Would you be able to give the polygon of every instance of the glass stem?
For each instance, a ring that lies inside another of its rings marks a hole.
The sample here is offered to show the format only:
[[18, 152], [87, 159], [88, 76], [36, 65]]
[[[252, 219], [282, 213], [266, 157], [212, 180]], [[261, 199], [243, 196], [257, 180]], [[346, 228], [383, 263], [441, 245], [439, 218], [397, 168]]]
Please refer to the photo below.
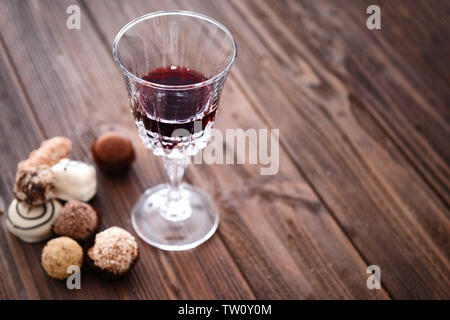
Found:
[[187, 158], [185, 157], [178, 159], [172, 159], [166, 156], [164, 156], [164, 166], [169, 179], [169, 180], [172, 190], [178, 192], [181, 183], [183, 178], [185, 169], [187, 164]]
[[173, 221], [181, 221], [189, 217], [191, 213], [189, 210], [186, 210], [186, 200], [182, 199], [181, 188], [180, 188], [186, 166], [187, 166], [187, 157], [172, 159], [166, 156], [163, 157], [164, 165], [165, 169], [169, 179], [170, 184], [170, 188], [165, 205], [163, 205], [162, 215], [167, 219]]

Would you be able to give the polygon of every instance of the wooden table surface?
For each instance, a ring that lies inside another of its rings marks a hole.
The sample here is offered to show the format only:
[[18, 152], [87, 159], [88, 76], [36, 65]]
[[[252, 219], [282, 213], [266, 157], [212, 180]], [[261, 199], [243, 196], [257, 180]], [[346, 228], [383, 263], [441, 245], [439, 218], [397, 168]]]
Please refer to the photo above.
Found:
[[[137, 151], [137, 160], [127, 176], [115, 180], [99, 174], [99, 192], [91, 203], [103, 212], [103, 227], [117, 225], [135, 234], [130, 221], [130, 209], [144, 189], [167, 180], [160, 160], [143, 147], [130, 115], [125, 86], [111, 54], [112, 40], [121, 27], [138, 16], [158, 10], [181, 9], [203, 13], [217, 19], [230, 28], [238, 42], [238, 58], [230, 73], [222, 96], [217, 128], [280, 128], [280, 172], [273, 176], [260, 176], [258, 165], [191, 165], [186, 172], [186, 180], [206, 190], [213, 196], [222, 216], [218, 231], [209, 241], [195, 249], [183, 252], [165, 252], [149, 246], [139, 239], [141, 260], [127, 278], [112, 282], [100, 279], [87, 269], [82, 270], [82, 290], [68, 290], [63, 282], [48, 278], [39, 263], [43, 244], [25, 244], [8, 232], [2, 214], [0, 233], [0, 298], [41, 299], [217, 299], [369, 299], [450, 298], [450, 226], [449, 219], [450, 189], [450, 69], [450, 1], [443, 1], [243, 0], [220, 1], [194, 0], [144, 1], [88, 0], [0, 0], [0, 193], [6, 207], [13, 198], [12, 189], [16, 164], [45, 139], [57, 135], [68, 136], [73, 142], [72, 158], [92, 162], [90, 147], [95, 137], [108, 130], [118, 130], [131, 138]], [[66, 29], [66, 7], [75, 3], [81, 7], [81, 30]], [[381, 6], [381, 30], [368, 30], [366, 9], [371, 3]], [[368, 265], [378, 265], [381, 270], [381, 290], [369, 290], [366, 285]]]

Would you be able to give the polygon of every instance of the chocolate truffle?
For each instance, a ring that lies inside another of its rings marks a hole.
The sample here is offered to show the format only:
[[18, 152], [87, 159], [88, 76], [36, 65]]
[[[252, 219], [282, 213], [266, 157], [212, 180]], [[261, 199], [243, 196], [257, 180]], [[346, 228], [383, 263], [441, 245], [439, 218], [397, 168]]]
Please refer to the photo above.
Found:
[[109, 132], [102, 135], [96, 139], [91, 148], [94, 159], [98, 167], [105, 173], [109, 175], [118, 175], [123, 173], [128, 169], [135, 159], [135, 152], [131, 141], [127, 138], [116, 132]]
[[139, 256], [138, 246], [134, 237], [127, 231], [118, 227], [111, 227], [96, 235], [94, 245], [87, 250], [87, 258], [93, 268], [110, 278], [114, 278], [122, 276], [128, 272], [135, 264]]
[[54, 185], [55, 179], [53, 173], [48, 165], [41, 165], [37, 167], [31, 167], [27, 169], [20, 169], [16, 175], [16, 180], [13, 191], [15, 196], [18, 200], [26, 203], [31, 206], [35, 206], [43, 204], [53, 197]]
[[41, 241], [49, 238], [52, 234], [51, 227], [54, 220], [57, 217], [62, 206], [60, 202], [56, 200], [51, 200], [42, 205], [31, 207], [24, 203], [19, 202], [15, 198], [10, 205], [8, 211], [6, 222], [7, 227], [10, 232], [21, 239], [22, 241], [32, 243]]
[[67, 271], [70, 266], [76, 266], [81, 268], [83, 259], [83, 251], [80, 245], [74, 240], [68, 237], [60, 237], [51, 240], [47, 243], [42, 252], [41, 261], [42, 266], [50, 277], [63, 280], [67, 278], [73, 273]]
[[100, 224], [100, 218], [97, 212], [89, 205], [79, 201], [73, 200], [66, 203], [64, 207], [60, 211], [53, 223], [52, 229], [56, 235], [70, 237], [76, 240], [85, 241], [97, 231]]

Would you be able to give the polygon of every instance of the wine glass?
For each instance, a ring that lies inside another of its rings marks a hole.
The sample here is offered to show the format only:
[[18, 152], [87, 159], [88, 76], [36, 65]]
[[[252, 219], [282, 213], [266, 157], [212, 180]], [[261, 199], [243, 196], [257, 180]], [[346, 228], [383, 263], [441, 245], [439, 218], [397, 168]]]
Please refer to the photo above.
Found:
[[132, 224], [138, 235], [149, 244], [165, 250], [185, 250], [198, 246], [213, 235], [219, 224], [219, 214], [211, 198], [201, 190], [191, 185], [181, 182], [187, 162], [188, 157], [194, 155], [207, 145], [217, 112], [221, 92], [228, 73], [236, 57], [236, 43], [230, 31], [219, 22], [204, 15], [186, 11], [162, 11], [145, 15], [132, 21], [122, 28], [115, 38], [113, 46], [113, 56], [124, 77], [129, 96], [131, 112], [143, 142], [155, 155], [163, 157], [165, 167], [170, 183], [158, 185], [147, 190], [141, 195], [132, 210]]

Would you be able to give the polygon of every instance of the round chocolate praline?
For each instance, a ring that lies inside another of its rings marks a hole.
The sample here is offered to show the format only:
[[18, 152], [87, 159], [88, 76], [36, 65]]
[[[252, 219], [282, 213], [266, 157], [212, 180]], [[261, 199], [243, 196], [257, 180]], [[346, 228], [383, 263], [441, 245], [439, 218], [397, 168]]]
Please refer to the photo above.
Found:
[[42, 250], [41, 261], [42, 266], [48, 275], [53, 278], [62, 280], [68, 278], [71, 274], [67, 272], [69, 267], [74, 266], [81, 268], [83, 260], [83, 249], [76, 241], [68, 237], [61, 237], [50, 240]]
[[139, 257], [139, 251], [137, 243], [135, 239], [130, 233], [123, 229], [118, 227], [111, 227], [97, 234], [94, 239], [90, 239], [91, 243], [87, 244], [85, 252], [85, 256], [88, 263], [96, 272], [108, 279], [115, 279], [123, 276], [129, 272], [135, 265]]
[[52, 227], [53, 231], [56, 235], [69, 237], [79, 241], [85, 241], [91, 237], [98, 229], [100, 225], [100, 214], [88, 204], [75, 200], [71, 200], [65, 204], [54, 221]]
[[116, 132], [107, 132], [96, 139], [91, 148], [94, 160], [101, 171], [109, 175], [119, 175], [127, 171], [135, 159], [135, 151], [130, 139]]

